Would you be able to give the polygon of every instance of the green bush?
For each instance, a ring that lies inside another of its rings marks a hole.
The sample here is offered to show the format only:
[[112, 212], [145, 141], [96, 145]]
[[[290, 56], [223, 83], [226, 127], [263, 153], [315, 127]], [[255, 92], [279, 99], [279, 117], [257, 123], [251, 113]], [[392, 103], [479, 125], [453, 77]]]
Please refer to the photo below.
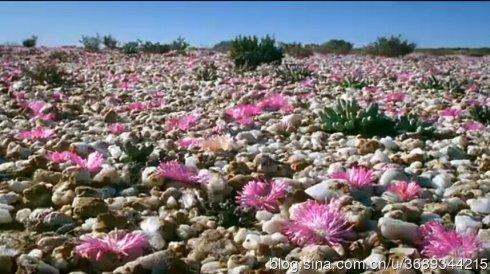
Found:
[[366, 108], [361, 108], [355, 100], [351, 101], [343, 100], [339, 99], [333, 107], [327, 107], [319, 114], [322, 121], [324, 130], [331, 133], [340, 132], [350, 135], [355, 135], [359, 134], [365, 137], [382, 136], [395, 136], [399, 134], [411, 132], [419, 134], [423, 137], [431, 136], [435, 132], [435, 128], [428, 123], [422, 122], [414, 115], [405, 116], [398, 119], [393, 119], [383, 114], [376, 103], [372, 104]]
[[177, 51], [181, 53], [185, 51], [188, 48], [189, 44], [190, 43], [187, 43], [183, 37], [180, 36], [169, 45], [171, 51], [172, 50]]
[[128, 42], [124, 44], [121, 48], [121, 52], [125, 54], [135, 54], [139, 53], [140, 49], [139, 44], [140, 43], [132, 41], [134, 42]]
[[484, 124], [490, 124], [490, 107], [477, 105], [470, 108], [469, 111], [470, 114], [473, 119]]
[[220, 52], [229, 52], [231, 48], [232, 41], [221, 41], [212, 47], [212, 50]]
[[317, 52], [325, 54], [326, 53], [343, 54], [347, 54], [352, 50], [353, 46], [353, 44], [344, 40], [342, 40], [332, 39], [318, 46], [316, 49]]
[[30, 36], [32, 37], [30, 38], [25, 39], [22, 43], [24, 47], [32, 48], [36, 46], [37, 41], [38, 37], [33, 35], [34, 36]]
[[153, 43], [149, 41], [144, 42], [139, 41], [140, 43], [140, 48], [142, 52], [146, 53], [150, 53], [163, 54], [169, 52], [171, 49], [170, 45], [167, 44]]
[[98, 52], [100, 49], [101, 39], [98, 33], [96, 36], [82, 36], [81, 40], [79, 42], [84, 45], [85, 50], [89, 51], [90, 52]]
[[103, 41], [102, 41], [105, 47], [109, 49], [116, 49], [118, 41], [110, 35], [107, 35], [103, 37]]
[[369, 85], [370, 84], [366, 81], [361, 79], [357, 79], [352, 77], [347, 77], [341, 84], [342, 87], [347, 88], [359, 89], [359, 90]]
[[283, 57], [283, 52], [281, 48], [275, 46], [275, 39], [274, 39], [267, 35], [265, 38], [261, 38], [260, 42], [256, 36], [246, 37], [239, 36], [232, 41], [230, 56], [234, 62], [237, 69], [256, 69], [259, 65], [269, 63], [280, 63]]
[[312, 55], [313, 55], [313, 51], [311, 47], [304, 46], [300, 43], [281, 43], [281, 47], [285, 53], [291, 56], [298, 58], [306, 58]]
[[410, 53], [414, 51], [416, 47], [416, 43], [411, 43], [406, 40], [402, 40], [400, 35], [398, 36], [392, 36], [388, 38], [386, 37], [380, 37], [373, 43], [372, 43], [365, 48], [366, 53], [374, 55], [384, 56], [389, 57], [393, 57], [402, 56]]

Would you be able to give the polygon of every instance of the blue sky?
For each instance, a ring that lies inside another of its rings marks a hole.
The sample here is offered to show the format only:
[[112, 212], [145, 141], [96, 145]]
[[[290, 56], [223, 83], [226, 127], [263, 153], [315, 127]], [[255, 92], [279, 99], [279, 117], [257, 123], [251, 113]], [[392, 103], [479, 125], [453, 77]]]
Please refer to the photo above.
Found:
[[258, 35], [273, 34], [277, 40], [289, 42], [319, 43], [335, 38], [349, 40], [357, 46], [363, 46], [382, 35], [399, 34], [423, 47], [477, 47], [490, 46], [490, 2], [295, 2], [183, 2], [0, 2], [0, 43], [21, 41], [32, 34], [39, 35], [39, 44], [49, 46], [76, 45], [82, 34], [111, 34], [121, 41], [129, 41], [138, 39], [154, 41], [168, 42], [181, 35], [195, 46], [208, 46], [240, 34], [253, 34]]

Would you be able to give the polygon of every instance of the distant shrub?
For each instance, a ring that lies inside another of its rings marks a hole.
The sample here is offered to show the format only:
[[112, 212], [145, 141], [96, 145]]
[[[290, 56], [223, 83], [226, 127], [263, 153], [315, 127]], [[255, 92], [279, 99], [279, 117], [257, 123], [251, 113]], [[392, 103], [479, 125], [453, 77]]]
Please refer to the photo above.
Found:
[[140, 43], [140, 48], [142, 52], [147, 53], [154, 53], [161, 54], [169, 52], [171, 49], [170, 45], [167, 44], [153, 43], [149, 41], [144, 42], [139, 41]]
[[32, 48], [36, 46], [37, 41], [38, 37], [33, 35], [33, 36], [30, 37], [32, 38], [28, 38], [24, 40], [23, 41], [22, 43], [24, 47]]
[[275, 39], [274, 39], [267, 35], [265, 38], [261, 38], [260, 42], [256, 36], [249, 36], [247, 37], [239, 36], [232, 41], [230, 55], [234, 62], [236, 68], [243, 69], [256, 69], [259, 65], [267, 63], [280, 63], [283, 57], [283, 52], [281, 48], [275, 46]]
[[229, 52], [231, 48], [232, 41], [221, 41], [212, 47], [212, 48], [214, 51], [223, 52]]
[[298, 58], [306, 58], [312, 55], [313, 55], [313, 51], [311, 47], [304, 46], [300, 43], [282, 43], [281, 46], [286, 54]]
[[140, 49], [139, 43], [134, 41], [132, 42], [128, 42], [124, 44], [121, 48], [121, 52], [125, 54], [135, 54], [139, 53]]
[[325, 54], [327, 53], [342, 54], [347, 54], [352, 51], [353, 45], [353, 44], [349, 42], [344, 40], [332, 39], [318, 46], [316, 49], [317, 52]]
[[57, 66], [55, 62], [40, 62], [35, 64], [30, 68], [24, 70], [26, 75], [34, 84], [43, 85], [49, 85], [53, 87], [57, 87], [62, 86], [69, 83], [68, 76], [69, 78], [69, 74], [58, 66]]
[[170, 50], [174, 50], [179, 52], [183, 52], [184, 51], [188, 48], [189, 44], [190, 43], [187, 43], [183, 37], [179, 36], [177, 39], [172, 42], [169, 46], [170, 46]]
[[82, 36], [81, 40], [79, 42], [84, 45], [85, 50], [89, 51], [90, 52], [96, 52], [100, 50], [101, 39], [98, 33], [96, 36]]
[[402, 40], [400, 36], [392, 36], [388, 38], [386, 37], [380, 37], [373, 43], [372, 43], [365, 48], [366, 53], [374, 55], [384, 56], [389, 57], [393, 57], [402, 56], [410, 53], [414, 51], [416, 47], [416, 43], [411, 43], [406, 40]]
[[107, 35], [103, 37], [103, 41], [102, 42], [106, 48], [111, 49], [116, 49], [118, 41], [110, 35]]

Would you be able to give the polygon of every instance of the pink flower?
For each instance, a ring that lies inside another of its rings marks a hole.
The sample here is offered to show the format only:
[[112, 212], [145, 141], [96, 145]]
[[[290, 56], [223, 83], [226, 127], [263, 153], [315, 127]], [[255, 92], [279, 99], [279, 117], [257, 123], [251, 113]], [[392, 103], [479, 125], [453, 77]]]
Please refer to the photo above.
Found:
[[158, 169], [158, 174], [162, 177], [175, 181], [186, 183], [200, 183], [201, 179], [199, 175], [199, 172], [197, 168], [192, 167], [181, 164], [176, 161], [172, 161], [168, 162], [163, 162], [159, 164]]
[[181, 139], [176, 142], [179, 147], [187, 149], [194, 146], [200, 146], [200, 144], [202, 140], [199, 138], [186, 137], [186, 138]]
[[300, 206], [294, 213], [289, 221], [285, 224], [284, 233], [292, 242], [299, 246], [318, 245], [326, 245], [337, 246], [345, 243], [352, 233], [352, 226], [347, 220], [340, 210], [340, 205], [336, 202], [332, 202], [328, 204], [322, 204], [313, 200], [309, 200]]
[[108, 129], [110, 133], [115, 134], [113, 135], [118, 135], [122, 133], [127, 131], [127, 128], [125, 124], [119, 123], [115, 123], [111, 125], [110, 125]]
[[25, 131], [18, 134], [17, 137], [19, 139], [34, 140], [47, 139], [53, 137], [55, 134], [53, 129], [51, 129], [43, 127], [38, 127], [30, 131]]
[[411, 182], [409, 183], [405, 181], [403, 181], [398, 183], [392, 184], [389, 186], [388, 191], [393, 193], [397, 195], [399, 199], [405, 202], [413, 199], [418, 197], [420, 193], [421, 188], [420, 187], [416, 182]]
[[56, 163], [63, 163], [71, 160], [73, 156], [77, 154], [74, 153], [69, 151], [66, 151], [62, 152], [53, 152], [48, 154], [48, 159], [53, 162]]
[[52, 98], [56, 101], [60, 102], [64, 100], [66, 97], [63, 93], [59, 92], [55, 92], [52, 94]]
[[134, 112], [138, 112], [143, 111], [149, 109], [149, 104], [146, 102], [135, 102], [131, 103], [127, 106], [128, 110]]
[[241, 105], [227, 110], [226, 113], [228, 115], [235, 119], [236, 122], [243, 125], [249, 125], [253, 123], [253, 117], [258, 115], [261, 114], [261, 109], [259, 106], [252, 104], [248, 104], [244, 105]]
[[50, 121], [54, 119], [54, 115], [51, 113], [46, 114], [42, 112], [44, 108], [47, 104], [46, 103], [40, 100], [36, 100], [38, 101], [32, 101], [27, 104], [28, 108], [32, 111], [34, 115], [33, 119], [40, 119], [46, 121]]
[[384, 96], [386, 97], [384, 98], [386, 102], [397, 102], [404, 101], [406, 97], [406, 94], [402, 92], [393, 92], [395, 93], [391, 93]]
[[285, 97], [280, 94], [274, 94], [269, 97], [263, 100], [257, 104], [258, 107], [263, 110], [269, 111], [273, 111], [282, 110], [286, 112], [289, 112], [293, 110], [293, 106], [289, 104], [289, 103]]
[[80, 256], [95, 262], [101, 261], [106, 256], [110, 254], [115, 254], [120, 259], [125, 259], [130, 258], [135, 259], [143, 255], [145, 249], [149, 247], [148, 240], [145, 234], [139, 233], [123, 233], [115, 231], [101, 238], [98, 238], [86, 235], [82, 236], [79, 243], [75, 248], [75, 252]]
[[104, 161], [104, 157], [103, 156], [100, 152], [96, 151], [97, 152], [90, 153], [86, 159], [81, 158], [79, 155], [75, 154], [76, 153], [71, 154], [70, 160], [74, 163], [80, 168], [84, 169], [90, 172], [90, 173], [94, 173], [99, 172], [101, 168]]
[[191, 114], [178, 118], [172, 118], [167, 121], [167, 126], [171, 129], [178, 129], [182, 131], [186, 131], [193, 127], [197, 125], [200, 117], [200, 115]]
[[374, 172], [364, 167], [354, 167], [344, 172], [337, 172], [331, 175], [331, 178], [347, 182], [351, 187], [359, 189], [360, 188], [364, 188], [371, 187], [374, 183], [376, 179]]
[[412, 73], [408, 72], [402, 72], [400, 73], [399, 73], [397, 77], [398, 79], [399, 80], [403, 82], [408, 82], [412, 80], [414, 75]]
[[423, 237], [423, 246], [422, 254], [428, 257], [439, 258], [451, 257], [454, 258], [462, 258], [473, 259], [477, 258], [481, 244], [475, 234], [467, 233], [459, 233], [455, 231], [446, 231], [444, 227], [439, 223], [433, 221], [422, 225], [421, 230]]
[[441, 116], [445, 117], [456, 118], [461, 116], [464, 112], [462, 109], [452, 108], [447, 108], [442, 111], [441, 112]]
[[238, 193], [237, 201], [241, 206], [243, 208], [252, 208], [256, 210], [266, 210], [270, 212], [277, 212], [279, 208], [279, 200], [287, 196], [289, 186], [285, 182], [279, 181], [268, 182], [260, 181], [250, 181], [243, 187], [242, 191]]
[[474, 121], [468, 121], [470, 122], [466, 122], [462, 127], [465, 131], [479, 131], [484, 129], [485, 127], [484, 125], [478, 122]]

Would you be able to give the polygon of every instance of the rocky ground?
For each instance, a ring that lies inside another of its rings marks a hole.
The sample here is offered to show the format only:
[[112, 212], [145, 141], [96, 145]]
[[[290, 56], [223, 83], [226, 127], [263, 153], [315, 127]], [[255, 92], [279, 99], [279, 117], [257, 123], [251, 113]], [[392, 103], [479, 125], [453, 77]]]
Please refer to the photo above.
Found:
[[[488, 258], [490, 247], [490, 168], [488, 124], [471, 115], [470, 108], [476, 105], [489, 106], [490, 62], [489, 57], [438, 56], [408, 56], [400, 59], [351, 55], [316, 55], [305, 59], [285, 58], [282, 62], [300, 65], [305, 70], [297, 76], [280, 71], [272, 65], [265, 65], [252, 72], [237, 72], [225, 54], [202, 51], [178, 54], [128, 56], [112, 52], [92, 53], [67, 48], [31, 50], [13, 49], [1, 53], [0, 80], [0, 273], [286, 273], [268, 270], [266, 264], [271, 257], [296, 261], [382, 261], [405, 258]], [[406, 133], [380, 138], [324, 131], [320, 113], [339, 99], [355, 99], [364, 108], [375, 101], [386, 115], [393, 117], [410, 113], [434, 125], [435, 133], [429, 136]], [[44, 83], [35, 80], [32, 69], [52, 62], [65, 72], [62, 85], [55, 79]], [[431, 74], [447, 85], [424, 86]], [[308, 273], [350, 273], [354, 271], [335, 269]], [[444, 224], [440, 232], [434, 223]]]

